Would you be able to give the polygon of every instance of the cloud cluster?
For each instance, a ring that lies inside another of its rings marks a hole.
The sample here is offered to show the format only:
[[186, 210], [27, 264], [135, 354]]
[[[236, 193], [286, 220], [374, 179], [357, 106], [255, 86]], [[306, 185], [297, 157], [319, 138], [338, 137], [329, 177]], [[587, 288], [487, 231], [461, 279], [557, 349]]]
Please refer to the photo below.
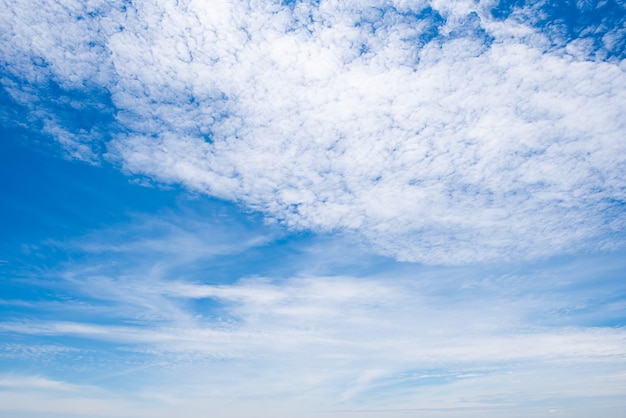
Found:
[[[596, 54], [593, 61], [578, 41], [566, 39], [556, 46], [552, 35], [537, 26], [537, 20], [495, 2], [385, 1], [310, 2], [162, 1], [139, 5], [123, 2], [30, 2], [9, 3], [2, 22], [2, 57], [9, 75], [2, 85], [15, 106], [44, 121], [42, 128], [82, 159], [94, 159], [101, 154], [126, 170], [244, 204], [295, 229], [356, 232], [383, 253], [404, 260], [432, 263], [461, 263], [509, 257], [539, 257], [582, 249], [612, 247], [623, 244], [626, 156], [625, 128], [622, 115], [626, 113], [626, 76], [620, 54]], [[91, 115], [92, 123], [82, 126], [67, 114]], [[101, 106], [86, 98], [93, 92]], [[610, 48], [609, 34], [602, 48]]]

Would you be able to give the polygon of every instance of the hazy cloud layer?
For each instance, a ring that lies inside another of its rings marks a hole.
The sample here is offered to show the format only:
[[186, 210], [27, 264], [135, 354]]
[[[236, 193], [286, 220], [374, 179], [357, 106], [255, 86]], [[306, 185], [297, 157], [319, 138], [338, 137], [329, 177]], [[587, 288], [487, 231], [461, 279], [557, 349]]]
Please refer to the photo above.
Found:
[[[132, 416], [136, 407], [144, 415], [166, 416], [179, 408], [187, 408], [191, 417], [200, 416], [209, 407], [216, 408], [216, 417], [245, 416], [243, 409], [258, 409], [281, 416], [304, 415], [340, 416], [352, 408], [391, 417], [406, 410], [423, 410], [434, 416], [544, 416], [552, 409], [568, 416], [587, 416], [592, 406], [610, 416], [623, 405], [626, 335], [622, 328], [579, 325], [623, 316], [624, 305], [605, 303], [624, 287], [610, 281], [623, 263], [610, 263], [603, 268], [572, 264], [564, 271], [556, 267], [539, 274], [502, 275], [448, 270], [397, 272], [376, 277], [308, 276], [281, 278], [248, 277], [231, 284], [209, 285], [191, 281], [170, 279], [173, 254], [157, 259], [170, 269], [146, 271], [143, 266], [129, 267], [117, 261], [88, 270], [69, 264], [63, 273], [71, 285], [71, 298], [58, 308], [54, 317], [71, 319], [6, 320], [0, 323], [0, 333], [7, 339], [20, 341], [52, 339], [68, 345], [21, 351], [18, 343], [0, 346], [0, 360], [10, 351], [10, 361], [45, 362], [65, 360], [62, 374], [73, 377], [72, 385], [36, 376], [0, 376], [4, 410], [38, 411], [38, 407], [24, 398], [39, 399], [54, 412], [83, 411], [78, 405], [85, 405], [85, 416], [97, 416], [100, 403], [111, 397], [107, 415]], [[81, 388], [81, 382], [91, 382], [94, 376], [109, 389]], [[118, 267], [125, 275], [109, 276], [106, 269]], [[53, 401], [60, 396], [69, 401], [65, 406]], [[114, 382], [118, 382], [125, 394], [117, 394]], [[589, 290], [590, 272], [595, 285]], [[64, 293], [62, 285], [53, 291]]]
[[626, 77], [623, 61], [623, 8], [612, 3], [612, 20], [589, 17], [604, 11], [582, 4], [573, 24], [550, 7], [509, 2], [372, 1], [316, 2], [159, 1], [135, 5], [129, 2], [5, 2], [0, 35], [4, 99], [13, 105], [1, 118], [36, 127], [55, 138], [75, 157], [94, 161], [102, 156], [129, 171], [245, 204], [296, 229], [356, 231], [382, 253], [401, 259], [431, 263], [460, 263], [513, 256], [536, 257], [582, 249], [608, 248], [623, 244], [626, 159]]
[[192, 205], [141, 215], [79, 235], [24, 245], [22, 257], [10, 259], [0, 272], [5, 279], [5, 291], [0, 297], [0, 414], [32, 418], [68, 416], [169, 417], [182, 414], [195, 418], [211, 413], [218, 418], [247, 417], [259, 412], [277, 417], [371, 415], [386, 417], [414, 414], [436, 417], [544, 417], [553, 410], [567, 417], [622, 416], [626, 383], [626, 333], [624, 329], [626, 284], [622, 278], [626, 257], [615, 255], [501, 266], [426, 267], [415, 264], [395, 262], [365, 251], [341, 237], [312, 236], [293, 238], [227, 207], [210, 210], [194, 201]]

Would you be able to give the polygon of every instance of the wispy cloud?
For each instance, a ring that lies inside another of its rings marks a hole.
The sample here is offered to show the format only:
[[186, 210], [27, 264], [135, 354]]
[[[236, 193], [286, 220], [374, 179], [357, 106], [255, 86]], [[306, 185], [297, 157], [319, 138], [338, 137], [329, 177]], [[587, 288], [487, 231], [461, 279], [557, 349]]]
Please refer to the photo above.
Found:
[[[458, 269], [393, 265], [381, 273], [333, 276], [298, 274], [281, 277], [247, 276], [233, 282], [214, 283], [206, 276], [181, 277], [176, 274], [176, 260], [188, 258], [175, 247], [142, 248], [142, 258], [167, 267], [155, 274], [145, 273], [149, 263], [132, 263], [136, 245], [126, 245], [87, 269], [80, 262], [65, 264], [55, 274], [69, 285], [54, 283], [50, 290], [61, 291], [80, 303], [59, 307], [54, 319], [7, 319], [0, 324], [0, 332], [9, 338], [68, 341], [65, 357], [100, 357], [89, 366], [107, 368], [106, 377], [99, 373], [97, 379], [111, 392], [118, 381], [149, 412], [158, 405], [165, 412], [187, 403], [191, 416], [198, 413], [196, 408], [215, 401], [227, 416], [238, 416], [256, 405], [284, 417], [294, 412], [321, 411], [334, 417], [366, 410], [391, 416], [411, 410], [440, 414], [502, 414], [516, 404], [523, 413], [536, 414], [531, 405], [555, 405], [561, 409], [577, 399], [612, 399], [610, 405], [618, 405], [619, 392], [626, 384], [623, 361], [626, 333], [609, 322], [623, 317], [624, 307], [606, 310], [612, 296], [624, 290], [619, 277], [623, 262], [599, 259], [501, 272], [477, 267]], [[611, 380], [606, 390], [588, 391], [588, 383]], [[37, 358], [37, 354], [13, 349], [11, 358]], [[73, 371], [76, 381], [90, 381], [77, 370]], [[133, 407], [117, 403], [117, 407], [129, 414]], [[310, 268], [311, 252], [301, 252]], [[545, 385], [546, 394], [538, 396], [540, 386]], [[118, 364], [121, 353], [127, 353], [123, 364]], [[328, 257], [316, 247], [317, 257]], [[107, 234], [90, 234], [106, 240]], [[100, 400], [114, 394], [93, 396]], [[356, 260], [369, 257], [363, 252]], [[168, 387], [162, 385], [167, 375]]]

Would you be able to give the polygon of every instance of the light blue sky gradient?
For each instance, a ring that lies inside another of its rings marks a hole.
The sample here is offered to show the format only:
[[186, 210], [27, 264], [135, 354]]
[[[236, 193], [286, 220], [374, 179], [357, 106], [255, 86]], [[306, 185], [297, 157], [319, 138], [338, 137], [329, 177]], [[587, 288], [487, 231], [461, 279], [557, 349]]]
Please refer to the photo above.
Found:
[[158, 1], [142, 4], [125, 1], [27, 1], [5, 1], [0, 23], [0, 415], [15, 417], [316, 417], [591, 417], [623, 417], [626, 413], [626, 124], [626, 7], [621, 2], [427, 1]]

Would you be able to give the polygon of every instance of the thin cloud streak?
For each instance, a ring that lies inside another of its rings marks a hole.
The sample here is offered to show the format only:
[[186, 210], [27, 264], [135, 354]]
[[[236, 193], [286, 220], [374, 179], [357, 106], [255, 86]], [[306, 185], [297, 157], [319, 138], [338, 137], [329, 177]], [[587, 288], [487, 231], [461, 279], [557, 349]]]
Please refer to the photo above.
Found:
[[[530, 394], [543, 368], [562, 370], [588, 365], [583, 379], [602, 379], [591, 371], [596, 367], [624, 370], [626, 338], [623, 328], [577, 325], [577, 310], [585, 311], [584, 305], [617, 289], [610, 276], [621, 267], [604, 265], [605, 287], [589, 293], [585, 285], [590, 272], [582, 273], [584, 266], [574, 268], [578, 275], [552, 268], [551, 273], [496, 276], [479, 272], [423, 271], [371, 277], [323, 276], [290, 277], [279, 279], [248, 277], [231, 284], [213, 285], [141, 275], [142, 267], [123, 267], [124, 277], [109, 278], [82, 270], [60, 275], [71, 277], [74, 298], [84, 301], [79, 310], [84, 321], [4, 321], [0, 326], [3, 334], [49, 338], [64, 337], [116, 347], [137, 355], [136, 366], [160, 367], [179, 377], [190, 372], [202, 387], [203, 373], [216, 373], [229, 382], [223, 389], [229, 398], [250, 390], [260, 399], [279, 395], [294, 400], [301, 393], [344, 404], [364, 402], [371, 407], [389, 402], [412, 403], [411, 387], [420, 386], [418, 375], [439, 374], [446, 377], [435, 386], [449, 389], [460, 376], [484, 375], [485, 382], [502, 378], [523, 365], [534, 377], [522, 386]], [[101, 316], [122, 320], [111, 324], [99, 324]], [[363, 400], [369, 392], [378, 394], [373, 405]], [[618, 372], [611, 390], [625, 382]], [[602, 318], [619, 317], [620, 312], [605, 313]], [[66, 305], [67, 317], [72, 317], [73, 305]], [[97, 316], [89, 315], [89, 305], [93, 305]], [[551, 282], [552, 290], [547, 293], [543, 287]], [[410, 392], [391, 390], [399, 385]], [[161, 254], [155, 254], [155, 260], [166, 261]], [[272, 386], [261, 382], [274, 379]]]
[[[433, 416], [460, 413], [464, 416], [514, 416], [513, 409], [541, 416], [532, 406], [540, 402], [563, 407], [587, 398], [580, 411], [598, 399], [613, 399], [625, 384], [626, 335], [623, 328], [604, 325], [623, 317], [623, 308], [605, 309], [607, 301], [624, 290], [618, 275], [624, 266], [619, 258], [570, 260], [560, 265], [520, 267], [518, 271], [493, 267], [428, 268], [380, 259], [333, 236], [294, 244], [301, 247], [292, 258], [281, 259], [283, 275], [244, 275], [233, 280], [213, 282], [210, 274], [180, 267], [191, 260], [200, 265], [223, 261], [230, 254], [214, 254], [212, 245], [199, 245], [206, 250], [206, 259], [190, 257], [177, 245], [143, 245], [142, 240], [176, 242], [188, 225], [196, 225], [196, 219], [186, 214], [181, 219], [171, 216], [162, 227], [146, 237], [145, 226], [154, 224], [136, 216], [136, 225], [121, 225], [69, 239], [65, 247], [73, 257], [44, 271], [43, 281], [36, 281], [37, 270], [29, 282], [68, 302], [51, 306], [48, 301], [33, 301], [22, 308], [30, 315], [12, 315], [0, 323], [0, 332], [8, 343], [1, 347], [0, 359], [14, 364], [31, 363], [63, 364], [61, 378], [55, 365], [46, 377], [18, 374], [24, 382], [37, 378], [95, 386], [99, 393], [66, 394], [64, 407], [57, 402], [56, 390], [6, 383], [15, 408], [34, 418], [38, 412], [18, 399], [38, 399], [59, 415], [112, 400], [107, 410], [110, 416], [167, 416], [173, 411], [187, 410], [192, 418], [207, 408], [219, 406], [219, 417], [238, 417], [252, 410], [272, 411], [276, 416], [315, 415], [344, 416], [365, 409], [391, 417], [409, 410], [429, 411]], [[314, 272], [333, 270], [336, 249], [341, 248], [345, 263], [359, 264], [361, 260], [377, 260], [362, 274], [324, 275]], [[195, 236], [200, 242], [229, 241], [218, 232], [241, 221], [233, 218]], [[273, 236], [241, 223], [233, 241], [247, 242], [241, 237]], [[253, 250], [273, 254], [276, 248], [243, 246], [231, 263]], [[605, 390], [587, 391], [589, 381], [610, 381]], [[542, 385], [550, 385], [550, 390], [540, 396]], [[620, 402], [610, 401], [604, 412]], [[128, 231], [122, 237], [114, 231]]]

